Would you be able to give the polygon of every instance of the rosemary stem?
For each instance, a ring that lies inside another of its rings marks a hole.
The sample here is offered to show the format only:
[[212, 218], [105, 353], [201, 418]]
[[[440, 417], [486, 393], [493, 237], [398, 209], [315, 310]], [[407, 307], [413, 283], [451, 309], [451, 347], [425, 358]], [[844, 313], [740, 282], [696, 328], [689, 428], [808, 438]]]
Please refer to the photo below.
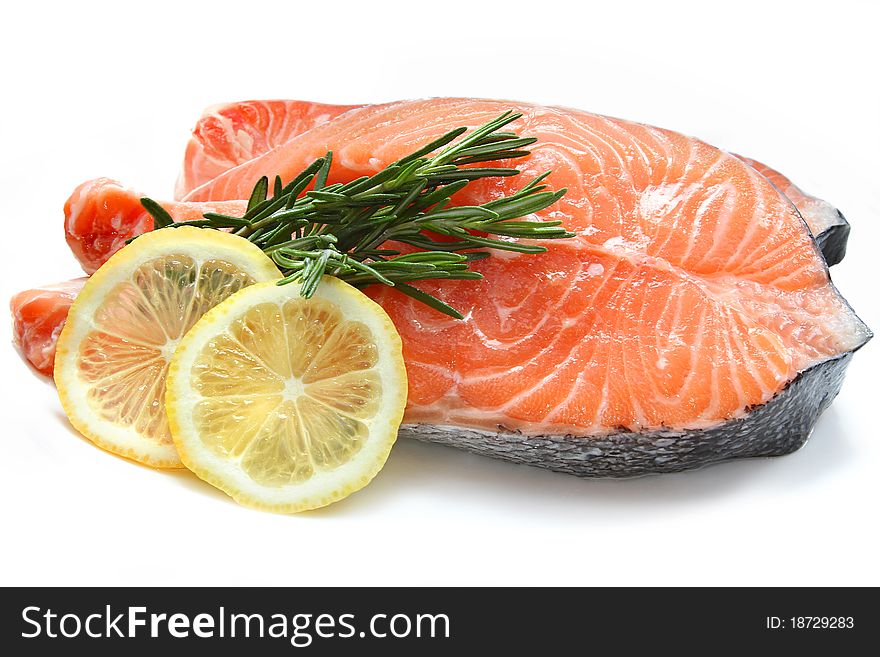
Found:
[[[476, 180], [517, 176], [519, 169], [496, 165], [529, 156], [527, 148], [537, 140], [502, 129], [522, 116], [518, 112], [509, 111], [473, 130], [457, 127], [373, 175], [342, 183], [328, 184], [333, 158], [332, 151], [317, 159], [284, 186], [279, 176], [261, 178], [254, 186], [243, 218], [208, 213], [193, 225], [216, 229], [228, 229], [257, 245], [277, 263], [284, 275], [279, 284], [300, 281], [300, 296], [312, 297], [324, 275], [336, 276], [358, 287], [376, 283], [392, 286], [416, 300], [450, 316], [461, 319], [461, 314], [444, 302], [408, 283], [426, 280], [478, 280], [483, 275], [470, 269], [471, 262], [488, 257], [493, 249], [529, 254], [547, 251], [538, 241], [573, 237], [558, 221], [543, 221], [535, 215], [560, 200], [567, 190], [549, 191], [544, 183], [550, 172], [543, 173], [513, 193], [475, 206], [454, 205], [451, 198]], [[156, 228], [178, 225], [158, 203], [146, 198], [140, 202], [153, 217]], [[417, 251], [404, 254], [393, 242], [402, 243]], [[523, 217], [534, 217], [527, 221], [514, 221]]]

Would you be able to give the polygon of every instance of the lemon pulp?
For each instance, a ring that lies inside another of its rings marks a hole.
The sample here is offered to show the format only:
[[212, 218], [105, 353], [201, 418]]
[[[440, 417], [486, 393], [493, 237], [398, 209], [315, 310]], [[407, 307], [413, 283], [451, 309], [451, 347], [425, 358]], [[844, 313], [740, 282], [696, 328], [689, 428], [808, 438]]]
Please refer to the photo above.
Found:
[[369, 432], [366, 422], [376, 414], [383, 387], [377, 373], [371, 370], [377, 363], [377, 348], [369, 330], [361, 322], [344, 320], [340, 312], [326, 301], [291, 299], [282, 304], [264, 303], [254, 306], [233, 322], [226, 333], [211, 340], [196, 358], [192, 368], [192, 387], [203, 399], [195, 404], [192, 421], [200, 428], [200, 440], [217, 455], [239, 459], [241, 468], [256, 482], [270, 487], [307, 481], [317, 469], [330, 470], [348, 461], [361, 447]]
[[165, 394], [170, 362], [180, 340], [205, 312], [236, 292], [256, 282], [276, 280], [280, 274], [273, 262], [257, 247], [241, 237], [189, 227], [154, 230], [117, 252], [88, 280], [72, 306], [58, 341], [54, 375], [62, 405], [74, 427], [100, 447], [146, 464], [161, 467], [181, 467], [166, 414]]
[[135, 270], [130, 280], [118, 283], [99, 306], [92, 320], [95, 328], [81, 342], [77, 366], [81, 379], [89, 385], [87, 400], [93, 412], [102, 419], [150, 436], [160, 444], [172, 445], [164, 404], [164, 393], [168, 364], [178, 341], [202, 314], [233, 293], [256, 281], [229, 262], [215, 260], [199, 263], [187, 256], [166, 256], [145, 262]]

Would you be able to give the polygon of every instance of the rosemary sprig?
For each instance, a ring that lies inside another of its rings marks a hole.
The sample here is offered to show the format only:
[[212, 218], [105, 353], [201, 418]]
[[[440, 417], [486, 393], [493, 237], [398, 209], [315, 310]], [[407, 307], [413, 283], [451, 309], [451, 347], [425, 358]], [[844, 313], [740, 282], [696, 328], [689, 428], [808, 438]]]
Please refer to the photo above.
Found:
[[[543, 252], [547, 249], [530, 241], [573, 237], [556, 221], [515, 221], [553, 205], [567, 190], [549, 191], [542, 182], [551, 172], [545, 172], [511, 195], [476, 206], [450, 206], [451, 197], [477, 179], [519, 175], [518, 168], [472, 165], [524, 157], [536, 139], [501, 129], [522, 115], [509, 111], [467, 134], [467, 128], [456, 128], [372, 176], [364, 176], [346, 183], [327, 184], [332, 161], [332, 151], [318, 159], [285, 185], [277, 175], [271, 185], [265, 176], [256, 183], [243, 218], [207, 212], [202, 220], [185, 224], [215, 229], [228, 228], [257, 245], [273, 259], [285, 275], [278, 284], [301, 281], [301, 296], [311, 298], [325, 274], [336, 276], [357, 287], [378, 283], [395, 287], [403, 293], [452, 317], [463, 318], [460, 313], [435, 297], [408, 284], [427, 279], [477, 280], [483, 275], [469, 269], [469, 263], [489, 256], [488, 248], [530, 254]], [[159, 227], [178, 226], [159, 204], [145, 197], [141, 202]], [[418, 250], [407, 254], [389, 247], [389, 241], [407, 245]]]

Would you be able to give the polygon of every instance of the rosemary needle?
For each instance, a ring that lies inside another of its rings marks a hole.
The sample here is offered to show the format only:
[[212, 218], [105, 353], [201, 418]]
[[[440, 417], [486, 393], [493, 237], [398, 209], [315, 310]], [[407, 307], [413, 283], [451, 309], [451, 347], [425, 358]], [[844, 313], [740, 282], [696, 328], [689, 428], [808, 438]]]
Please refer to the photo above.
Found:
[[[458, 311], [409, 283], [428, 279], [475, 280], [483, 276], [469, 268], [469, 263], [489, 256], [491, 248], [533, 255], [547, 250], [532, 241], [573, 237], [556, 221], [514, 221], [549, 207], [563, 196], [567, 190], [550, 191], [541, 183], [551, 172], [545, 172], [511, 195], [476, 206], [451, 206], [450, 198], [476, 180], [519, 175], [519, 169], [487, 164], [524, 157], [536, 139], [501, 129], [522, 115], [509, 111], [470, 132], [458, 127], [373, 175], [343, 183], [328, 184], [333, 152], [318, 159], [285, 185], [277, 175], [272, 183], [264, 176], [255, 185], [242, 218], [207, 212], [202, 220], [186, 224], [215, 229], [226, 228], [256, 244], [272, 258], [285, 275], [278, 284], [301, 281], [300, 296], [312, 297], [324, 274], [335, 276], [357, 287], [378, 283], [392, 286], [416, 300], [454, 318], [463, 318]], [[166, 211], [150, 198], [140, 200], [154, 219], [156, 227], [177, 226]], [[396, 242], [418, 250], [405, 254], [387, 243]]]

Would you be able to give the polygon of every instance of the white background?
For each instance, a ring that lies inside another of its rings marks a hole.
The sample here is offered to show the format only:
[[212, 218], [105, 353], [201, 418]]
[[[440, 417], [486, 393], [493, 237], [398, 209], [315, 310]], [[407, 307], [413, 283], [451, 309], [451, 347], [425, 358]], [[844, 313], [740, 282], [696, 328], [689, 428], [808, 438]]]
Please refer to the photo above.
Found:
[[[286, 97], [345, 103], [450, 95], [509, 98], [572, 106], [672, 128], [767, 162], [842, 209], [854, 226], [848, 257], [833, 270], [833, 279], [869, 326], [880, 328], [877, 267], [880, 232], [880, 87], [877, 82], [879, 2], [591, 3], [556, 0], [493, 2], [271, 2], [214, 2], [206, 3], [10, 3], [3, 9], [0, 123], [1, 296], [80, 274], [63, 241], [62, 205], [73, 187], [87, 178], [109, 175], [158, 198], [170, 196], [189, 130], [205, 105], [227, 100]], [[382, 474], [363, 492], [326, 509], [290, 518], [247, 510], [188, 474], [156, 472], [111, 456], [76, 436], [61, 412], [52, 384], [32, 373], [15, 353], [6, 321], [0, 339], [2, 426], [0, 433], [0, 584], [404, 584], [880, 584], [877, 549], [880, 491], [877, 388], [878, 344], [872, 343], [855, 357], [842, 393], [822, 418], [808, 446], [789, 457], [731, 463], [689, 473], [622, 481], [589, 481], [482, 458], [438, 446], [399, 442]]]

